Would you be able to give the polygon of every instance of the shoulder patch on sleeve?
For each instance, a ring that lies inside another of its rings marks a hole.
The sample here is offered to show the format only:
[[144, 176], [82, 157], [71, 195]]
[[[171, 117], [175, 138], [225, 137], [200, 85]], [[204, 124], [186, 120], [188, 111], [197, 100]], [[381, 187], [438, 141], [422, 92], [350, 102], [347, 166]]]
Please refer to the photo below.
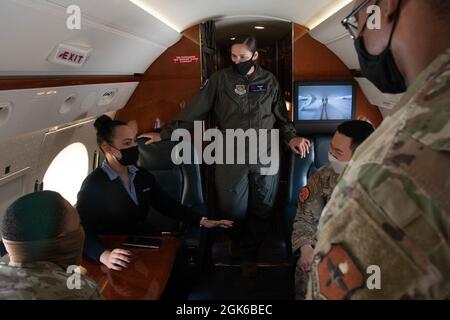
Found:
[[299, 194], [299, 200], [302, 204], [303, 203], [309, 199], [310, 195], [310, 188], [309, 190], [308, 186], [306, 186], [302, 188]]
[[318, 259], [317, 267], [312, 271], [316, 273], [313, 279], [313, 294], [322, 298], [330, 300], [338, 300], [349, 299], [355, 291], [363, 287], [364, 281], [364, 276], [358, 268], [349, 254], [340, 244], [334, 244], [328, 253], [322, 255], [319, 253], [314, 259]]

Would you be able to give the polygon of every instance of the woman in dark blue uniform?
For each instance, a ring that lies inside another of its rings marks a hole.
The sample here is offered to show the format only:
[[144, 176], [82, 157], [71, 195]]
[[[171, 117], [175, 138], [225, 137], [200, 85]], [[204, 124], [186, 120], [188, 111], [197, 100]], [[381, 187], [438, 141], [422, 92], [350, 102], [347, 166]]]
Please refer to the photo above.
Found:
[[97, 141], [106, 158], [102, 165], [91, 173], [85, 180], [78, 195], [77, 208], [86, 233], [85, 249], [84, 253], [91, 258], [106, 265], [109, 269], [120, 270], [126, 268], [131, 259], [130, 252], [126, 250], [110, 248], [101, 242], [97, 235], [126, 234], [134, 235], [139, 234], [145, 235], [150, 229], [144, 224], [150, 206], [168, 216], [190, 224], [211, 228], [217, 226], [227, 228], [232, 226], [234, 222], [226, 220], [216, 221], [202, 217], [187, 207], [181, 205], [162, 190], [152, 175], [144, 169], [136, 166], [139, 155], [139, 151], [136, 142], [136, 134], [126, 123], [114, 120], [106, 116], [101, 116], [94, 124], [97, 130]]
[[[173, 122], [165, 126], [160, 133], [147, 133], [140, 136], [151, 139], [147, 143], [170, 139], [172, 132], [179, 128], [192, 129], [194, 120], [204, 120], [211, 111], [217, 122], [219, 129], [223, 132], [230, 129], [257, 130], [264, 129], [269, 131], [278, 129], [282, 141], [289, 145], [292, 150], [303, 157], [309, 152], [309, 141], [297, 136], [293, 124], [288, 121], [288, 115], [279, 84], [274, 75], [256, 64], [258, 57], [256, 39], [252, 36], [238, 37], [230, 49], [233, 66], [215, 73], [205, 82], [200, 91], [175, 118]], [[268, 231], [269, 223], [269, 213], [274, 203], [278, 185], [278, 165], [273, 175], [261, 175], [262, 164], [215, 164], [215, 182], [219, 208], [224, 214], [231, 213], [236, 223], [232, 235], [232, 253], [243, 247], [244, 273], [256, 274], [256, 261], [259, 247]], [[272, 148], [274, 141], [267, 144], [267, 154], [271, 154], [271, 149], [276, 152], [279, 148]], [[247, 160], [251, 152], [246, 145], [245, 156]]]

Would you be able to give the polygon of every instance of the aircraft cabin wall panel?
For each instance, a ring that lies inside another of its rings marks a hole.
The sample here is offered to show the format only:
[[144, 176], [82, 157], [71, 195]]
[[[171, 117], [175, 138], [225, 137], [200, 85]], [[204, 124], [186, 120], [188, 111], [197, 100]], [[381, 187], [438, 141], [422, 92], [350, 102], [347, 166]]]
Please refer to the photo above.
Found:
[[[7, 179], [0, 179], [0, 221], [2, 221], [3, 217], [8, 206], [14, 202], [20, 196], [26, 192], [24, 192], [26, 184], [27, 174], [30, 169], [26, 168], [21, 171]], [[2, 236], [1, 229], [0, 231], [0, 237]]]
[[0, 143], [0, 219], [9, 205], [18, 198], [23, 195], [34, 191], [37, 169], [39, 162], [40, 151], [43, 139], [46, 131], [42, 130], [29, 134], [24, 135]]
[[327, 44], [327, 47], [340, 58], [347, 67], [351, 70], [359, 70], [360, 67], [356, 51], [354, 47], [353, 40], [349, 37], [344, 37]]
[[[31, 168], [30, 175], [34, 175], [33, 171], [37, 168], [40, 153], [40, 149], [45, 135], [45, 130], [32, 133], [20, 136], [0, 143], [0, 148], [1, 152], [0, 157], [0, 179], [3, 179], [28, 167]], [[27, 183], [29, 187], [24, 191], [33, 191], [32, 185], [34, 182]]]
[[[69, 30], [66, 25], [66, 21], [69, 16], [65, 8], [42, 0], [1, 0], [0, 5], [0, 38], [2, 42], [0, 49], [0, 76], [17, 75], [34, 75], [125, 74], [144, 73], [153, 61], [171, 45], [177, 42], [181, 37], [179, 33], [167, 27], [164, 23], [155, 21], [155, 18], [143, 11], [137, 15], [138, 21], [144, 21], [142, 15], [147, 15], [151, 23], [138, 25], [132, 20], [122, 21], [116, 26], [102, 19], [90, 18], [89, 13], [82, 14], [81, 30]], [[74, 44], [94, 48], [86, 62], [82, 67], [76, 67], [50, 63], [47, 59], [51, 52], [61, 43]], [[122, 1], [123, 13], [134, 14], [136, 9], [135, 5], [128, 1]], [[107, 7], [109, 1], [103, 1]], [[144, 38], [145, 33], [151, 35]], [[132, 25], [127, 30], [126, 25]], [[75, 0], [70, 4], [77, 4]], [[156, 38], [164, 40], [158, 42]]]
[[[89, 174], [94, 168], [94, 156], [95, 152], [100, 152], [96, 142], [95, 128], [93, 127], [94, 119], [88, 121], [77, 123], [55, 131], [48, 132], [48, 129], [43, 130], [19, 137], [0, 143], [0, 150], [2, 150], [0, 157], [0, 218], [8, 206], [15, 200], [23, 195], [34, 191], [35, 182], [42, 182], [47, 171], [53, 161], [58, 154], [67, 147], [74, 143], [81, 143], [86, 148], [88, 156], [87, 171], [85, 175]], [[72, 183], [71, 181], [63, 180], [64, 185]], [[68, 166], [67, 171], [75, 169]]]
[[12, 90], [0, 91], [0, 107], [3, 111], [0, 110], [0, 142], [26, 133], [52, 127], [103, 114], [107, 112], [116, 111], [124, 107], [138, 85], [138, 82], [129, 82], [127, 83], [118, 83], [91, 85], [74, 86], [51, 88], [43, 88], [19, 90]]
[[336, 56], [340, 58], [345, 65], [350, 69], [359, 70], [359, 65], [358, 58], [354, 46], [353, 41], [348, 32], [341, 24], [341, 21], [352, 11], [354, 4], [350, 3], [332, 16], [310, 31], [310, 35], [316, 40], [327, 46]]

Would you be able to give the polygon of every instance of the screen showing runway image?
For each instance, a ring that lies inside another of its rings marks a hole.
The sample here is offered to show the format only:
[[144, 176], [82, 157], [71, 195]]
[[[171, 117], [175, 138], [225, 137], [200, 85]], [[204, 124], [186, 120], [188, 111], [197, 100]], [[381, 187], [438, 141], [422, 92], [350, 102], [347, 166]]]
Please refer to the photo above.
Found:
[[298, 110], [298, 120], [346, 120], [352, 118], [353, 96], [353, 89], [352, 85], [300, 85], [298, 88], [297, 106]]

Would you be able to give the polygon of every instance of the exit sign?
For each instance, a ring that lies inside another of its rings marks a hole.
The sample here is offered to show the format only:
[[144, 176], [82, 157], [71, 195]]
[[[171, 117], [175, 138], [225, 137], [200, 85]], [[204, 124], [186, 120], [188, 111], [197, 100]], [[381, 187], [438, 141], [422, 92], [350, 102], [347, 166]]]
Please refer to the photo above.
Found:
[[89, 47], [82, 46], [70, 44], [63, 44], [58, 45], [52, 52], [49, 56], [47, 60], [50, 62], [63, 65], [75, 67], [82, 67], [86, 61], [93, 49]]

